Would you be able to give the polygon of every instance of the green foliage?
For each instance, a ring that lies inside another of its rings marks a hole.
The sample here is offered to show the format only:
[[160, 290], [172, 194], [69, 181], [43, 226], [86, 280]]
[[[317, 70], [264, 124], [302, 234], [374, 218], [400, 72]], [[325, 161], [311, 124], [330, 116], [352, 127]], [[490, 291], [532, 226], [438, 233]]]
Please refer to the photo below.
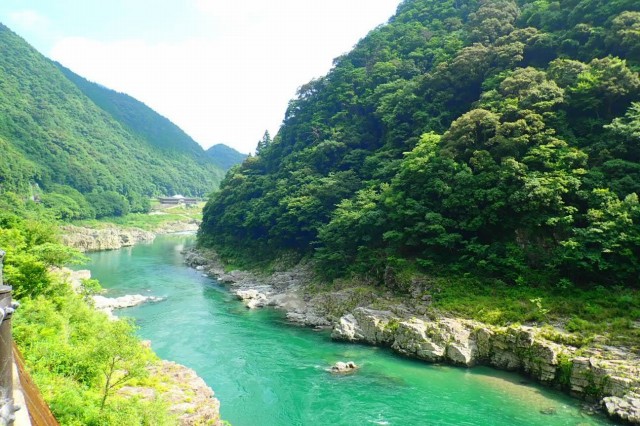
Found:
[[[636, 345], [640, 335], [640, 331], [632, 325], [640, 313], [640, 293], [636, 290], [617, 286], [612, 290], [601, 286], [589, 288], [563, 288], [542, 285], [532, 286], [525, 283], [518, 285], [510, 285], [498, 280], [481, 279], [476, 277], [449, 274], [445, 277], [428, 277], [433, 298], [433, 308], [488, 323], [502, 326], [518, 322], [534, 322], [538, 324], [547, 324], [542, 331], [542, 336], [550, 340], [579, 347], [588, 344], [594, 335], [606, 335], [610, 344]], [[560, 325], [569, 333], [560, 333], [548, 324]]]
[[19, 197], [12, 193], [0, 193], [0, 248], [6, 251], [3, 272], [3, 283], [13, 286], [13, 296], [22, 303], [13, 318], [13, 336], [25, 357], [28, 368], [59, 422], [66, 425], [173, 425], [176, 421], [167, 413], [166, 404], [159, 400], [147, 401], [118, 395], [117, 390], [125, 384], [134, 384], [147, 376], [146, 366], [156, 361], [155, 355], [140, 344], [132, 324], [125, 321], [111, 321], [88, 304], [90, 296], [102, 290], [97, 280], [85, 280], [76, 294], [58, 274], [51, 273], [51, 268], [82, 262], [87, 259], [78, 252], [61, 244], [53, 210]]
[[[273, 139], [261, 141], [259, 153], [231, 171], [206, 206], [198, 240], [236, 258], [257, 253], [263, 260], [289, 249], [315, 257], [327, 278], [357, 274], [400, 291], [394, 273], [406, 261], [428, 273], [470, 273], [499, 279], [510, 285], [532, 282], [552, 286], [559, 282], [585, 287], [591, 284], [638, 286], [640, 249], [637, 195], [640, 190], [640, 156], [638, 134], [640, 92], [638, 31], [640, 4], [630, 0], [612, 2], [584, 1], [553, 2], [526, 0], [449, 1], [405, 0], [388, 23], [373, 30], [349, 53], [336, 59], [330, 74], [303, 85], [287, 109], [282, 127]], [[545, 319], [546, 299], [541, 306], [528, 301], [520, 314], [533, 319]], [[505, 318], [493, 308], [483, 314], [499, 322]]]
[[14, 318], [14, 338], [24, 354], [28, 367], [54, 414], [61, 424], [78, 425], [121, 425], [174, 424], [166, 413], [166, 409], [159, 401], [147, 402], [117, 396], [114, 391], [126, 383], [141, 379], [147, 374], [144, 368], [156, 359], [151, 351], [143, 347], [137, 339], [132, 325], [123, 320], [112, 322], [86, 304], [80, 295], [74, 295], [68, 287], [60, 284], [55, 296], [46, 298], [41, 296], [22, 300], [22, 306]]
[[125, 197], [132, 211], [141, 212], [148, 211], [147, 199], [153, 195], [181, 193], [187, 195], [203, 196], [217, 186], [224, 172], [214, 165], [202, 148], [174, 124], [131, 97], [89, 82], [46, 59], [6, 27], [0, 25], [0, 153], [0, 190], [32, 195], [36, 183], [44, 192], [42, 202], [54, 211], [57, 218], [64, 220], [82, 219], [105, 214], [94, 210], [78, 194], [102, 193], [117, 193]]
[[81, 283], [80, 288], [76, 290], [78, 294], [82, 296], [85, 301], [88, 302], [92, 299], [89, 299], [94, 295], [100, 294], [104, 291], [100, 284], [98, 280], [92, 279], [83, 279]]
[[221, 169], [226, 172], [234, 166], [242, 163], [248, 156], [239, 152], [223, 144], [216, 144], [209, 148], [206, 152], [211, 159], [211, 161]]
[[129, 202], [125, 197], [113, 191], [106, 191], [104, 192], [93, 192], [86, 195], [87, 199], [94, 209], [96, 218], [100, 218], [114, 216], [126, 216], [129, 212]]
[[568, 388], [570, 385], [571, 376], [573, 367], [573, 363], [570, 357], [563, 353], [558, 355], [558, 365], [556, 381], [563, 387]]
[[159, 212], [150, 214], [142, 213], [130, 213], [124, 216], [111, 216], [102, 218], [98, 220], [82, 220], [73, 222], [74, 225], [95, 228], [101, 228], [107, 226], [112, 226], [113, 224], [127, 228], [139, 228], [145, 230], [152, 231], [156, 230], [166, 224], [173, 222], [178, 222], [187, 220], [192, 221], [199, 221], [202, 217], [202, 208], [204, 203], [200, 204], [202, 205], [189, 207], [181, 205], [170, 207]]
[[53, 222], [48, 222], [46, 218], [41, 216], [33, 219], [24, 219], [16, 214], [4, 211], [0, 215], [0, 247], [7, 252], [4, 262], [4, 283], [13, 287], [14, 298], [35, 297], [39, 295], [50, 295], [56, 291], [48, 271], [51, 266], [61, 266], [81, 262], [86, 259], [77, 251], [61, 244], [57, 228]]

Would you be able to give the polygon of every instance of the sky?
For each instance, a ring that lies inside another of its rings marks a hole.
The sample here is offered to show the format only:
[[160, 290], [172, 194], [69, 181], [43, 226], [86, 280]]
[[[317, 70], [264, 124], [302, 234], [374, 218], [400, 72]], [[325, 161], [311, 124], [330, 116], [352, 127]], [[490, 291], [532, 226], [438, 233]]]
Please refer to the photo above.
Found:
[[289, 100], [295, 97], [297, 88], [314, 78], [325, 75], [330, 69], [334, 58], [346, 53], [371, 30], [387, 21], [394, 13], [400, 0], [68, 0], [0, 0], [0, 21], [6, 25], [46, 56], [59, 62], [87, 79], [136, 98], [177, 124], [205, 148], [218, 143], [224, 143], [244, 153], [252, 152], [267, 129], [274, 137], [280, 126]]

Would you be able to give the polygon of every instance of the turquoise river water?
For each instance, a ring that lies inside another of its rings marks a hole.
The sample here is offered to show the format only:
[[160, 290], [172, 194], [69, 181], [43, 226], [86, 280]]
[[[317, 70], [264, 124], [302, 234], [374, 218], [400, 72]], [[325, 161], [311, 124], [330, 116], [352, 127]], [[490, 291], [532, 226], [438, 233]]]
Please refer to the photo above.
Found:
[[[194, 236], [175, 235], [158, 237], [154, 242], [116, 251], [92, 253], [88, 267], [112, 297], [135, 293], [165, 297], [164, 301], [122, 310], [119, 314], [136, 318], [141, 338], [152, 340], [152, 346], [159, 356], [192, 367], [214, 390], [221, 403], [221, 416], [235, 426], [350, 425], [603, 425], [612, 423], [601, 417], [590, 416], [580, 410], [581, 403], [557, 392], [539, 387], [520, 376], [481, 367], [470, 369], [433, 365], [396, 356], [388, 349], [333, 342], [327, 332], [317, 332], [287, 324], [281, 313], [268, 309], [249, 311], [214, 280], [184, 265], [181, 250], [194, 243]], [[352, 360], [362, 367], [354, 374], [341, 376], [328, 373], [326, 368], [336, 362]]]

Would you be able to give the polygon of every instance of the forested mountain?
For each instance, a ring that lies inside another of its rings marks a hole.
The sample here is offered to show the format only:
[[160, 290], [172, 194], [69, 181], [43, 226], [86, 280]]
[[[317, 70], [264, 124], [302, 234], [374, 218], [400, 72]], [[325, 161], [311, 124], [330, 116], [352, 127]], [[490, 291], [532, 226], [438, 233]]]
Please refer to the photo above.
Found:
[[212, 163], [202, 148], [173, 124], [133, 98], [109, 90], [89, 82], [48, 60], [6, 27], [0, 24], [0, 167], [1, 190], [29, 194], [42, 189], [42, 202], [57, 211], [58, 218], [67, 219], [120, 214], [129, 210], [144, 210], [148, 203], [146, 197], [157, 194], [204, 195], [217, 186], [224, 172]]
[[235, 165], [243, 162], [248, 156], [239, 152], [223, 144], [217, 144], [207, 149], [207, 155], [209, 155], [211, 159], [217, 166], [226, 171]]
[[203, 148], [181, 129], [169, 120], [134, 98], [126, 94], [117, 92], [103, 86], [89, 81], [56, 62], [56, 65], [68, 79], [74, 83], [77, 87], [99, 107], [110, 114], [133, 133], [141, 137], [152, 146], [173, 153], [181, 153], [194, 156], [203, 159]]
[[336, 59], [329, 74], [303, 85], [290, 103], [276, 138], [260, 142], [257, 153], [226, 177], [219, 191], [207, 205], [198, 241], [228, 254], [259, 253], [266, 259], [288, 249], [314, 256], [328, 277], [356, 273], [393, 286], [399, 272], [410, 266], [426, 273], [458, 272], [498, 278], [510, 283], [638, 284], [640, 271], [640, 58], [640, 3], [636, 0], [436, 0], [404, 0], [388, 23], [373, 30], [349, 53]]

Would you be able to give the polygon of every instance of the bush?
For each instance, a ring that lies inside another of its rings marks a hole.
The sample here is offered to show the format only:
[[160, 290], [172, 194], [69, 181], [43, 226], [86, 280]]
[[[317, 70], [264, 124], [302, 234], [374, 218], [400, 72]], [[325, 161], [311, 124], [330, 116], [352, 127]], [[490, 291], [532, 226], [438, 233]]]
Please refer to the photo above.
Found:
[[129, 213], [130, 208], [128, 200], [123, 196], [113, 191], [106, 191], [104, 192], [93, 192], [85, 196], [95, 211], [97, 219], [98, 218], [113, 216], [123, 216]]

